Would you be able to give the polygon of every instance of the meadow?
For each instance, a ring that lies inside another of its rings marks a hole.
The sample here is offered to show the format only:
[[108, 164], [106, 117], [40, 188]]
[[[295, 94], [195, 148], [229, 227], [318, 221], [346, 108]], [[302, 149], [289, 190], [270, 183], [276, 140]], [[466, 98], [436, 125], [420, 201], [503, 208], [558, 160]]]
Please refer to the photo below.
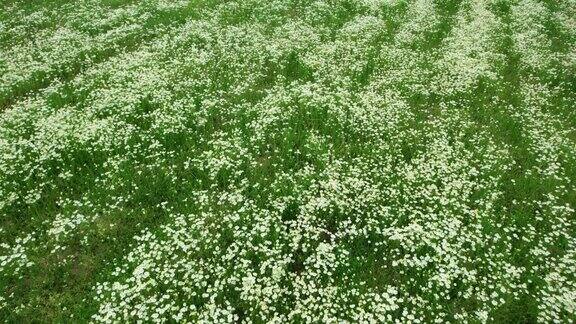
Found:
[[527, 0], [0, 0], [0, 322], [108, 323], [112, 322], [291, 323], [315, 322], [408, 323], [575, 323], [576, 317], [576, 0]]

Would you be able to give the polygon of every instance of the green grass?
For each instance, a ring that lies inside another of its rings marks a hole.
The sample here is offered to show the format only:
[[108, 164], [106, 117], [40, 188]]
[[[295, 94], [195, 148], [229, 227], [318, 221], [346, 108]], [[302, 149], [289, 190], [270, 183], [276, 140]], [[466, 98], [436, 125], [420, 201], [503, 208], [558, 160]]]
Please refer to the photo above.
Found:
[[0, 2], [0, 92], [0, 322], [170, 321], [251, 322], [401, 321], [542, 322], [575, 321], [576, 263], [576, 139], [574, 77], [570, 59], [576, 39], [564, 18], [574, 11], [572, 4], [541, 0], [239, 1], [84, 0], [79, 2]]

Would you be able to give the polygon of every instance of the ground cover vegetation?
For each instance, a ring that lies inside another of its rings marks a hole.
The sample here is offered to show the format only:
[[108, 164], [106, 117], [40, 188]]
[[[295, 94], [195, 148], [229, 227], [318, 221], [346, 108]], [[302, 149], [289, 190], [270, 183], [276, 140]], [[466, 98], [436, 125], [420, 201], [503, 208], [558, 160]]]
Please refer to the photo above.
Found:
[[45, 322], [332, 322], [576, 322], [576, 0], [544, 0], [100, 0], [52, 1], [2, 0], [0, 14], [0, 321], [15, 322], [38, 320]]

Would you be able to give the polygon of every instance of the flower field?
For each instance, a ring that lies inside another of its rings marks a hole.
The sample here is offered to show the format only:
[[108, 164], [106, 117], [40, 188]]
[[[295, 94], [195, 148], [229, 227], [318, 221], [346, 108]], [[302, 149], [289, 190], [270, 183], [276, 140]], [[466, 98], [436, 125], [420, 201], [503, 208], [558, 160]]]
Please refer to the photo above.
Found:
[[0, 0], [0, 322], [121, 322], [288, 323], [317, 322], [480, 323], [568, 323], [576, 321], [576, 0], [56, 0], [52, 1]]

